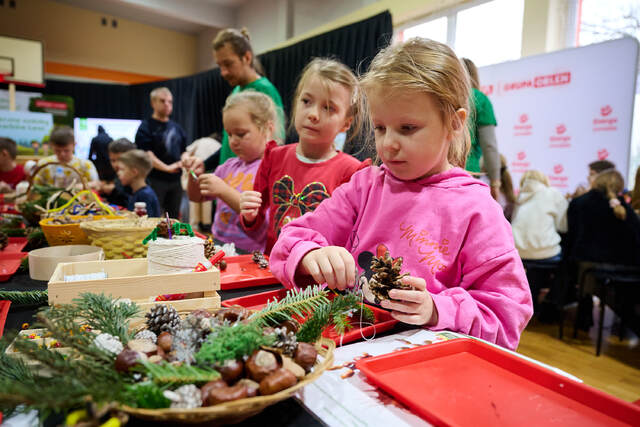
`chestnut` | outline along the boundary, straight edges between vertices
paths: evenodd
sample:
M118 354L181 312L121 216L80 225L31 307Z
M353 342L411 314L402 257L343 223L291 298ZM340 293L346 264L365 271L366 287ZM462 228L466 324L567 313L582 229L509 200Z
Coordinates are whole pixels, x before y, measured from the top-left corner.
M172 347L173 339L173 337L170 332L166 331L163 331L157 338L157 345L161 348L166 352L170 352Z
M262 350L256 350L247 361L245 365L249 378L257 382L259 382L268 375L274 371L279 367L275 355L270 352Z
M205 400L211 390L215 388L228 387L226 383L221 379L217 379L209 382L205 384L201 387L201 395L203 400Z
M242 320L248 317L251 313L246 308L238 305L234 305L234 306L223 308L219 310L216 314L216 318L222 321L229 321L230 323L234 323Z
M274 394L290 387L297 383L297 379L293 373L286 369L280 368L267 376L261 381L259 390L261 395L267 395Z
M148 339L132 339L134 340L129 340L126 347L137 352L142 353L149 357L156 354L158 349L158 346Z
M211 388L208 393L204 398L204 406L210 406L215 405L219 403L231 401L236 400L247 397L247 387L243 385L238 384L231 387L219 387Z
M309 372L313 366L315 364L318 352L314 345L308 343L298 342L296 350L294 356L294 361L299 365L307 372Z
M131 368L132 368L140 362L138 361L147 360L146 354L127 348L120 352L116 358L115 363L115 367L116 371L124 373L129 372Z
M244 363L240 360L235 360L232 359L225 361L222 365L216 366L216 370L220 373L222 378L226 383L231 384L241 377L243 373L244 369Z
M300 325L296 320L292 319L288 319L283 322L279 325L280 328L284 328L287 332L293 332L294 334L298 332Z
M254 397L258 394L259 388L259 384L256 382L252 380L244 378L244 379L239 380L236 385L242 385L246 387L247 389L247 397Z

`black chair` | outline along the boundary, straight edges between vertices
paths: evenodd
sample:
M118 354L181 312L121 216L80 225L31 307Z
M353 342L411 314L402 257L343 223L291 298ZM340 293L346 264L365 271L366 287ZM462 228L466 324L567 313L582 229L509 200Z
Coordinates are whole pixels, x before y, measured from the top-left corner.
M630 297L631 294L640 294L640 267L582 261L578 263L579 274L578 289L578 311L574 325L574 338L576 338L580 320L579 313L584 313L585 297L588 299L591 295L596 295L600 300L600 310L598 324L596 355L599 356L601 351L603 325L604 321L605 305L609 305L625 325L629 326L634 332L640 333L640 316L635 307L640 300Z
M564 304L567 296L565 265L563 260L555 261L522 260L524 266L531 291L535 313L541 316L551 316L556 317L559 324L558 336L561 340L563 336L564 314ZM549 288L550 292L545 299L545 305L538 304L538 296L542 288ZM552 309L552 313L542 312L545 307Z

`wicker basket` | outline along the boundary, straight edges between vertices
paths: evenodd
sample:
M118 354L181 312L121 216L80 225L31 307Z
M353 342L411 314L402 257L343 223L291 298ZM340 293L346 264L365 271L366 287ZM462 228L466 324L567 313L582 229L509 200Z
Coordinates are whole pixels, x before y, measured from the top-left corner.
M49 223L55 219L53 218L48 218L40 221L39 224L50 246L71 245L75 245L90 244L86 234L80 226L83 223L60 224L51 224ZM106 215L92 216L96 220L113 220L118 219L121 217ZM92 218L89 215L73 215L69 217L73 219Z
M133 219L101 220L84 223L80 225L86 234L91 245L101 247L105 251L105 259L143 258L147 256L147 246L142 244L143 239L156 227L161 218L135 218Z
M259 413L267 407L290 397L297 391L317 379L333 362L333 352L336 344L331 340L322 337L315 345L322 358L314 367L313 371L307 375L302 380L292 387L272 395L247 398L219 404L214 406L191 409L141 409L123 406L123 410L133 416L143 419L161 422L182 423L200 423L213 421L217 424L228 424L237 423Z

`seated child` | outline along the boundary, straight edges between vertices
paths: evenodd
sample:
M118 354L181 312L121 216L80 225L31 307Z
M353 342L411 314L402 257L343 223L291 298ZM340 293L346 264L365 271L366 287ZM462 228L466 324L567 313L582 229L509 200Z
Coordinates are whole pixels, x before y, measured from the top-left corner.
M146 203L146 209L149 217L160 217L161 213L159 203L156 195L152 188L146 184L145 180L153 166L150 158L148 154L141 150L135 149L123 153L119 158L117 168L117 174L123 186L130 186L132 190L132 196L130 197L127 209L134 212L135 203L140 202Z
M53 130L50 136L49 140L53 147L54 155L43 158L38 162L37 167L52 162L58 162L75 168L83 177L88 184L90 188L98 190L101 186L99 180L97 170L91 161L78 158L74 154L75 140L73 129L68 126L57 126ZM75 180L80 184L78 176L71 169L63 167L59 165L51 165L39 171L32 181L36 184L45 184L61 188L66 188Z
M101 194L104 195L108 203L119 206L126 207L129 205L129 201L132 192L130 186L124 187L117 176L117 174L112 182L102 182ZM108 146L108 154L110 163L116 174L118 169L118 161L121 155L126 152L134 149L137 147L132 142L125 138L120 138L120 139L110 142Z
M371 261L374 256L395 257L394 267L400 264L399 273L408 273L385 297L375 299L399 321L436 330L450 330L478 337L511 349L516 349L522 331L533 314L532 299L522 263L515 248L510 226L486 185L463 170L470 145L466 122L469 105L469 80L461 62L448 46L431 40L415 38L389 47L378 53L361 83L369 102L377 153L383 164L357 172L312 212L284 226L271 254L270 266L273 273L287 288L325 282L330 288L343 289L354 286L358 270L368 300L376 284L372 279L374 267L378 278L393 277L389 267L386 276Z
M23 166L15 162L17 154L17 147L16 142L8 138L0 138L0 193L6 193L15 190L17 184L26 179L26 175Z
M248 236L240 225L240 202L241 192L253 189L255 178L268 142L277 128L278 116L275 105L269 96L258 92L248 90L229 96L223 109L223 123L229 138L229 146L237 157L227 159L222 165L218 166L213 174L201 174L197 181L189 178L188 189L190 201L218 198L212 232L216 240L227 243L234 243L236 247L245 251L264 251L266 239L267 222L256 232Z

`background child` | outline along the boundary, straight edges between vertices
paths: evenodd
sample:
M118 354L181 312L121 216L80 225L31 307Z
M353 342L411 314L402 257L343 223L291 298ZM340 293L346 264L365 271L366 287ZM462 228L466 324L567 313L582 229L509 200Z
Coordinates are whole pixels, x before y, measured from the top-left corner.
M49 141L53 147L54 155L43 158L38 162L37 167L52 162L59 162L73 167L79 172L87 182L90 188L98 190L101 186L96 168L91 161L78 158L74 154L75 140L73 129L68 126L57 126L53 130L50 136ZM35 184L46 184L61 188L65 188L72 183L74 179L79 182L79 178L71 169L63 167L59 165L52 165L40 170L33 180Z
M145 181L153 166L152 160L148 154L142 150L135 149L126 152L119 156L117 170L117 174L123 186L130 186L132 190L132 195L126 208L130 211L134 211L134 206L136 202L145 202L147 213L149 217L159 217L161 213L159 203L156 195L152 188L148 186Z
M362 83L370 103L371 120L374 127L377 153L384 165L359 171L311 214L298 219L284 227L271 255L271 271L287 287L312 283L327 283L329 287L343 289L354 284L357 265L363 280L371 277L371 258L388 252L393 257L403 257L402 271L410 274L401 280L413 290L393 289L380 305L390 310L394 318L406 323L429 326L433 330L447 329L473 335L512 349L517 347L520 335L532 314L532 302L523 267L513 243L510 227L499 206L491 197L488 186L462 170L469 150L469 136L465 121L468 108L469 82L459 60L448 46L431 40L413 39L384 49L376 57Z
M548 177L543 173L536 170L528 170L523 174L520 184L520 189L515 210L512 221L512 228L516 247L522 259L532 260L561 261L561 237L559 233L567 232L567 211L568 203L559 191L549 186Z
M132 142L125 138L121 138L109 143L108 148L108 155L111 166L116 173L115 178L110 182L102 182L101 194L104 195L109 204L125 207L129 206L129 201L132 191L129 186L123 186L117 175L118 165L118 161L121 155L126 152L134 149L137 147Z
M348 181L353 173L367 164L335 149L334 140L339 133L352 129L352 138L359 133L364 121L363 99L356 78L350 69L337 61L317 58L310 62L303 71L294 96L292 120L299 137L299 143L279 147L273 142L268 144L254 184L254 191L246 191L241 194L240 205L243 225L249 234L260 228L267 218L269 223L267 234L266 254L270 252L283 225L307 212L312 211L339 186Z
M237 248L250 252L256 250L263 251L265 246L267 222L265 222L249 236L245 233L240 224L240 196L242 191L251 190L267 143L273 137L275 129L279 128L277 111L275 105L269 96L255 91L243 91L232 95L227 99L223 111L223 123L228 136L229 145L236 157L227 159L222 165L218 166L213 174L204 174L199 176L197 181L190 178L188 188L190 200L195 201L206 199L218 198L212 232L215 238L223 242L235 244Z
M17 155L17 147L16 142L8 138L0 138L0 192L3 193L10 192L15 189L18 183L26 179L26 175L23 166L16 164L15 160Z

